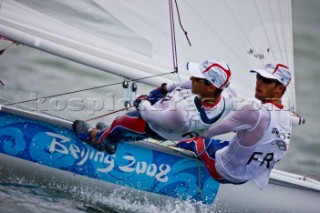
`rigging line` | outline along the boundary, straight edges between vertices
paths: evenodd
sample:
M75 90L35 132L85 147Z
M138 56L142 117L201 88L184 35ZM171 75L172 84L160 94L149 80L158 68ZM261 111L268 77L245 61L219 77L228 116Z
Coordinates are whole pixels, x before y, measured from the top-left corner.
M4 97L0 97L0 101L3 101L1 100L8 102L14 103L15 102L11 100ZM3 104L2 103L2 105L3 105Z
M72 94L85 91L102 88L105 87L114 86L120 84L122 84L122 82L118 82L118 83L109 84L93 87L88 88L74 91L70 92L63 93L52 95L42 97L38 98L31 99L23 101L17 102L10 104L5 105L5 106L9 106L18 104L25 103L32 101L37 101L37 100L45 98L45 99L55 97ZM137 79L127 80L129 82L137 82L141 80L150 78L162 76L170 74L174 74L176 72L170 72L166 73L160 74L155 75L138 78Z
M268 4L269 6L272 19L272 21L273 25L272 23L274 30L274 34L275 34L278 47L278 48L280 52L279 54L280 54L281 61L284 62L283 54L281 50L280 39L277 32L278 32L275 20L275 15L272 8L270 1L268 1ZM279 13L281 14L281 9ZM273 53L275 54L274 51ZM285 51L284 52L285 54Z
M193 6L192 8L186 0L185 4L186 3L190 9L191 10L192 10L194 14L196 14L201 21L211 30L213 34L215 34L220 41L236 56L239 60L240 61L247 67L250 69L250 66L239 56L227 42L208 24L208 22L203 19L193 8Z
M295 82L292 82L288 89L287 95L288 95L290 100L293 100L293 110L296 111L297 111L296 101L295 94L295 88L294 84L291 84ZM285 50L287 50L287 44L286 39L288 39L288 37L285 37L285 33L284 30L285 28L283 20L283 15L281 12L280 16L281 20L281 26L282 30L281 30L283 38L284 42L283 40L285 46ZM289 12L289 20L292 20L292 15L291 13L292 9L290 1L286 1L288 2L287 8L290 8ZM292 61L288 58L289 56L289 54L285 54L287 62L290 66L292 65L291 69L293 69L293 61ZM292 35L291 33L290 37L290 41L289 44L293 44ZM280 9L281 9L280 2L280 0L278 2L278 4ZM292 28L292 23L290 22L291 30ZM290 61L290 65L289 63ZM293 77L294 79L294 76Z
M170 25L171 39L172 51L173 67L175 72L178 72L178 68L177 53L176 42L175 33L174 18L173 7L172 0L169 0L169 7Z
M201 168L200 159L197 158L195 159L197 163L198 173L198 191L201 199L203 199L203 191L201 185L202 185L201 182Z
M43 114L48 115L52 117L54 117L62 119L67 120L66 118L59 117L55 115L48 113L44 111L40 110L41 111L37 111ZM1 99L8 102L15 103L15 102L11 100L4 97L0 97L0 101ZM21 106L25 109L28 109L32 111L33 110L32 107L24 105ZM5 106L7 106L6 104ZM71 121L70 119L69 121Z
M280 18L281 28L279 31L280 31L283 39L282 41L284 46L284 51L281 52L280 39L278 35L277 30L275 24L274 25L273 25L279 48L281 60L289 65L289 60L287 52L287 47L285 33L285 28L282 15L285 14L281 11L286 11L281 8L280 1L278 1L278 14L280 14ZM294 86L291 86L292 84L290 85L290 89L287 89L286 95L289 99L289 107L291 108L291 104L290 101L293 100L294 104L293 110L297 111L296 110L295 98L294 91ZM272 20L274 24L275 23L274 14L275 13L272 13L271 3L269 1L269 5L272 16ZM277 60L275 56L274 54L274 58ZM289 8L291 7L287 7L285 8ZM287 59L286 60L286 61L283 60ZM289 109L291 110L293 109Z
M111 112L98 116L91 118L85 121L88 121L86 122L94 120L104 117L105 117L110 115L124 110L128 110L133 107L134 107L133 105L131 106L125 107Z
M12 47L14 44L17 44L15 42L13 42L11 44L6 47L0 50L0 55L2 55L5 51L8 50L9 48ZM1 37L1 36L0 36ZM1 39L1 38L0 39Z
M283 41L284 47L287 52L287 44L285 39L286 37L285 38L284 28L285 30L282 13L280 13L281 25L281 30ZM286 61L287 63L289 62L288 55L289 54L285 54ZM279 11L281 11L280 0L278 1L278 5ZM291 9L290 5L289 8Z
M229 51L235 55L237 59L241 62L249 69L251 68L249 64L238 54L234 51L232 47L223 39L223 37L218 34L203 18L189 5L188 1L184 2L188 5L189 9L193 11L193 12L208 28L226 47ZM242 80L244 79L238 79L238 81L242 83L244 86L249 88L248 84L247 84Z
M109 86L111 86L119 84L120 83L113 83L115 84L103 85L95 87L88 88L75 91L63 93L52 95L42 97L38 98L31 99L23 101L17 102L11 104L7 104L4 106L9 106L18 104L25 103L33 101L36 101L44 98L44 99L56 97L65 95L72 94L85 91L95 89L101 88Z
M267 32L265 25L263 24L263 20L262 16L260 12L256 1L254 1L256 9L256 10L258 13L259 18L260 22L261 26L262 25L264 32L265 36L269 46L271 47L271 43L268 35ZM272 54L274 60L276 60L275 56L276 55Z
M181 79L180 75L178 71L178 62L177 45L175 34L175 30L174 17L173 5L172 0L169 0L169 8L170 22L171 40L172 46L173 64L174 70L177 75L178 78L180 83L181 83ZM177 1L175 0L175 3L178 17L179 23L181 29L184 33L189 44L190 47L191 45L191 43L189 38L187 34L187 32L184 28L182 24L180 13Z
M178 18L179 24L181 28L184 33L189 44L189 46L192 46L189 38L188 35L187 31L185 30L182 24L181 18L178 5L177 0L175 0L175 3L177 11Z
M254 46L253 44L249 38L247 34L246 34L242 24L240 22L238 18L236 18L234 11L233 11L227 1L223 1L228 9L234 20L236 22L240 29L247 41L251 46L253 48L255 48L255 44ZM248 65L246 66L250 68L250 65ZM261 64L263 65L263 63L261 60ZM238 56L239 58L241 57L239 56Z
M164 31L163 28L158 27L158 25L153 22L150 22L149 19L144 18L144 19L139 16L136 14L130 9L129 8L127 4L124 4L120 2L118 2L123 8L127 8L128 12L127 10L126 13L130 13L130 15L134 15L135 16L134 18L138 20L140 21L138 22L143 22L148 24L149 26L149 28L155 29L162 33L163 35L163 36L167 37L171 38L170 37L167 32L168 31ZM198 57L204 57L201 54L201 53L195 51L191 51L191 53ZM186 47L185 43L183 43L178 40L177 42L179 45L180 46Z
M249 44L253 47L254 47L254 46L251 41L246 34L244 29L243 29L242 25L239 21L238 17L237 19L233 11L229 5L227 1L223 1L228 9L234 20L236 22L244 36Z

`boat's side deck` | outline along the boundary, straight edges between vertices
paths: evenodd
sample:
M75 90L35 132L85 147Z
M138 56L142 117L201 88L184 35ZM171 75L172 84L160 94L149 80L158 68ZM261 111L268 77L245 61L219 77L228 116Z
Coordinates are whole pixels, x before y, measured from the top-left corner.
M20 116L45 122L64 127L71 129L72 127L72 122L68 120L66 120L52 116L39 114L32 112L19 109L11 107L3 106L0 105L0 110L6 112ZM192 152L170 146L164 145L155 141L145 140L147 141L136 141L130 142L138 146L151 149L154 150L164 152L169 154L181 156L195 159L196 158Z

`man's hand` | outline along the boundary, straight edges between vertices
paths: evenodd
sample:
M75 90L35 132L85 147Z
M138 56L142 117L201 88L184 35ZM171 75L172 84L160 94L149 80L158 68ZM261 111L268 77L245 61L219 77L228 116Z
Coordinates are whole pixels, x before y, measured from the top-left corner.
M138 110L139 110L139 106L142 100L149 100L149 96L147 95L141 95L135 99L133 103L134 107Z
M167 84L165 83L164 82L161 86L153 90L149 93L149 100L152 106L154 104L159 100L166 96L168 92L166 88Z

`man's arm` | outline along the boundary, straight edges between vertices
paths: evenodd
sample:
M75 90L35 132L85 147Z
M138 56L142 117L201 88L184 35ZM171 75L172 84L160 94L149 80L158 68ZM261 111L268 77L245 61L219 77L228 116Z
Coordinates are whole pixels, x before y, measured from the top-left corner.
M211 127L209 129L207 132L203 134L203 137L209 138L212 137L219 135L225 134L230 132L234 132L242 130L249 130L255 127L260 118L260 111L256 109L253 105L249 104L247 104L247 105L235 107L235 108L228 116Z
M191 80L180 83L174 83L169 85L165 83L161 84L161 86L152 90L149 94L149 100L152 105L163 98L168 94L166 93L171 93L174 89L179 87L183 89L191 89L191 85L192 87Z
M192 84L191 80L186 81L181 83L174 83L166 86L166 88L168 92L172 92L175 88L179 87L183 89L191 89L192 85Z
M139 110L142 117L147 123L151 123L159 126L165 129L169 129L179 131L183 130L188 124L189 126L188 117L189 117L188 112L184 103L182 102L177 102L174 108L160 109L157 108L153 106L147 101L143 101L140 105L140 110Z

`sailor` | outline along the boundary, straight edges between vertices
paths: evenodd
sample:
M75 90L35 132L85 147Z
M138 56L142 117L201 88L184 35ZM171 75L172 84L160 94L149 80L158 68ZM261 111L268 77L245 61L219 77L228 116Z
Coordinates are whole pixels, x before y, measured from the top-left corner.
M232 105L232 100L235 96L234 89L230 86L231 74L230 68L225 62L218 60L207 60L200 64L196 63L187 63L187 70L191 76L189 81L183 83L178 87L173 85L171 86L164 84L160 87L150 92L149 96L144 95L137 98L134 103L137 110L129 112L116 118L111 125L103 130L91 127L88 123L77 119L73 124L74 130L79 139L88 143L100 150L104 149L111 154L115 152L116 144L124 141L141 140L150 137L159 140L167 140L178 141L183 140L201 135L205 132L215 123L219 121L231 111Z
M175 146L193 151L202 160L211 176L218 181L222 183L242 184L251 179L261 191L267 185L271 171L275 164L283 158L287 152L291 137L292 121L290 111L284 108L282 104L282 97L287 87L291 80L291 73L288 67L282 64L274 63L269 63L262 69L250 70L256 74L255 98L261 102L244 100L238 101L234 111L233 111L223 120L215 125L211 126L208 131L201 136L190 140L181 141ZM211 137L224 134L230 132L237 132L230 142L217 140Z

